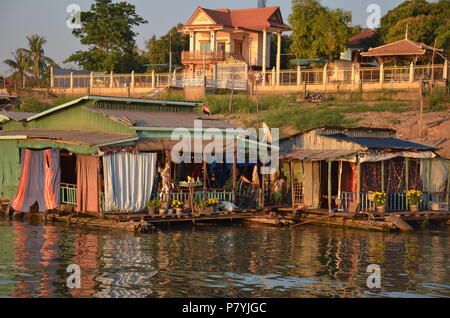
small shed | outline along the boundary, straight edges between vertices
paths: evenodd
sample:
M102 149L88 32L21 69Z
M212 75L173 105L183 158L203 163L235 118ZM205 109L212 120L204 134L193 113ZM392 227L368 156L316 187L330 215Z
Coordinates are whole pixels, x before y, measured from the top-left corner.
M283 139L280 143L282 166L290 180L293 208L300 207L307 209L327 209L331 211L348 211L357 208L361 211L373 211L375 207L371 193L376 192L384 192L387 196L386 210L391 211L403 211L409 209L405 194L409 190L420 190L424 192L424 199L420 208L427 209L430 202L439 202L448 201L449 193L449 163L435 154L435 147L396 138L396 130L369 128L320 127Z

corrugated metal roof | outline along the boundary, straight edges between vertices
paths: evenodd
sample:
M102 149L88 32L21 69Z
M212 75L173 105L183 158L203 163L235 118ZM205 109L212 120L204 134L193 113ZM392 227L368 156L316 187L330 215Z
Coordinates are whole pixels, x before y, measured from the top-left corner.
M27 138L58 140L81 143L91 145L100 145L118 142L135 138L137 139L137 136L132 134L123 134L106 132L96 131L63 130L17 130L15 131L0 131L0 137L17 136L27 136Z
M438 149L431 146L426 145L413 142L405 140L394 138L352 138L347 136L343 134L338 134L336 135L328 135L324 137L332 138L343 141L352 142L369 148L379 148L402 149L430 150Z
M143 127L166 127L175 128L179 127L188 128L194 128L194 120L202 120L202 128L236 128L238 127L225 121L216 119L195 113L159 112L129 110L107 109L91 107L87 107L88 110L99 113L113 120L117 120L130 126Z
M12 120L19 121L24 120L29 117L35 115L35 113L23 112L17 112L5 111L1 111L0 114L0 122L3 116L5 118L8 120Z
M27 121L31 121L41 117L47 116L47 115L65 108L70 107L84 101L90 100L97 101L110 101L126 103L156 104L169 105L185 106L190 107L194 107L203 106L203 103L193 102L166 101L162 100L137 99L131 98L109 97L101 96L85 96L80 98L58 106L34 115L27 118Z
M337 159L353 155L356 151L337 151L315 150L309 150L305 149L303 150L299 150L283 156L282 155L281 159L296 160L305 160L318 161L332 159Z

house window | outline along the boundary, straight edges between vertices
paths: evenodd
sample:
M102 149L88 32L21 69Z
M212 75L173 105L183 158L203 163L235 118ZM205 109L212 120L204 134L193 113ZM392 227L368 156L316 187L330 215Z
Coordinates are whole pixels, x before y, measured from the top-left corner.
M201 43L201 52L210 52L211 50L211 44L208 42L204 42L206 43Z
M226 42L218 42L217 45L217 50L220 51L225 51L226 49Z

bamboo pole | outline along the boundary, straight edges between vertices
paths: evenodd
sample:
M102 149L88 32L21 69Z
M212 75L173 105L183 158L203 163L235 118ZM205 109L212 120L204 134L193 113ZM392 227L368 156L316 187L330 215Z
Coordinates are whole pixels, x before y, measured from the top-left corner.
M290 161L290 167L291 189L292 207L292 212L295 212L295 204L296 206L295 197L295 190L294 173L294 165L293 161Z

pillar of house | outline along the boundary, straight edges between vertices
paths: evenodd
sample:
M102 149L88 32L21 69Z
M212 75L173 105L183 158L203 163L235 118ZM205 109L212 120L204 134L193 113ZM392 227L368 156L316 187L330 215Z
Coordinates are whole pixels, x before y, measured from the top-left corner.
M211 52L215 52L216 50L217 40L216 42L217 31L211 31L210 36L210 40Z
M384 63L381 63L380 66L380 76L379 80L380 84L383 84L384 82Z
M271 82L272 86L275 86L276 84L276 70L274 66L272 70Z
M263 78L262 85L265 86L266 86L266 77L267 59L267 31L265 28L263 31L263 44L262 63L262 70Z
M323 70L323 85L326 85L328 81L327 65L327 63L326 63Z
M114 82L114 78L113 71L111 71L110 74L110 88L112 89L114 87L114 83L112 82Z
M196 48L195 45L196 40L196 36L195 32L191 32L193 33L190 33L190 52L195 52Z
M297 86L301 86L302 81L301 66L297 66Z
M448 80L448 61L447 58L444 62L443 76L443 80L446 81Z
M276 78L276 85L279 86L280 86L281 68L281 37L282 33L278 31L277 36L277 47L276 66L276 73L277 71Z
M412 62L410 63L409 76L409 82L412 83L414 82L414 63Z
M54 78L53 67L50 67L50 87L53 88L54 86Z
M151 85L152 89L155 89L155 72L156 71L152 70L152 80Z
M73 89L74 85L74 81L73 72L71 72L70 75L70 89Z
M135 74L134 69L131 73L131 88L134 89L135 85Z

